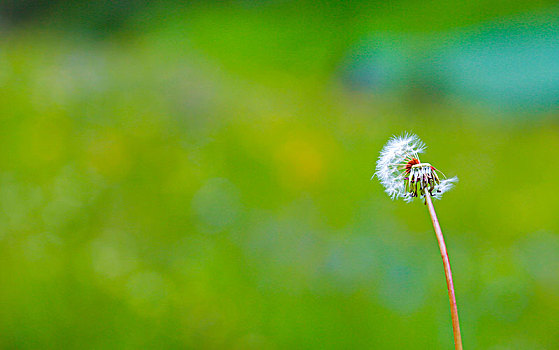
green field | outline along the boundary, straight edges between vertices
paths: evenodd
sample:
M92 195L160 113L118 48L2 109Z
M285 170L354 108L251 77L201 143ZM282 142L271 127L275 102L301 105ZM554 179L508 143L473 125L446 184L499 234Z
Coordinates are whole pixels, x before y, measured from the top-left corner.
M348 83L348 72L359 59L363 40L380 34L405 39L408 55L401 67L424 61L424 52L442 47L440 38L450 38L459 30L483 27L489 21L523 15L555 15L557 8L547 8L545 2L451 1L444 5L413 1L391 4L287 1L177 4L166 2L130 10L111 28L109 4L91 10L61 4L45 14L1 28L0 41L0 349L169 349L452 349L453 341L444 273L436 241L424 204L390 200L377 180L370 181L380 149L392 135L411 130L429 145L422 159L461 181L436 204L452 263L465 349L559 349L559 190L557 152L559 148L558 105L505 109L458 90L433 89L404 78L397 88L377 89Z

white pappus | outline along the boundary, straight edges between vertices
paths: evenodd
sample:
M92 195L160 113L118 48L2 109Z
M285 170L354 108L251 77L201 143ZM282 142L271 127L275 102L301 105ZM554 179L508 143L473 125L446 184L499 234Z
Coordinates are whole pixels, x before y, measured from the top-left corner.
M458 178L456 177L440 180L437 172L444 174L428 163L422 163L419 158L419 154L424 152L426 145L419 139L417 135L405 133L401 136L393 136L382 149L376 165L376 171L373 177L377 176L384 187L386 192L392 199L402 198L409 203L416 197L424 197L427 191L433 197L437 199L441 199L442 194L451 189Z

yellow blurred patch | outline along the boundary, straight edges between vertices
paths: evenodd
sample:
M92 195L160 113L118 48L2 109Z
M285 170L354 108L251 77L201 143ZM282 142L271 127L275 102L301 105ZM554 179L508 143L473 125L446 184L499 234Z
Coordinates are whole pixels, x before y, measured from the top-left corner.
M278 172L285 186L298 189L305 188L311 188L324 182L328 165L331 158L330 152L332 148L330 144L316 135L299 135L288 140L279 146L276 153Z
M108 132L95 138L89 145L87 151L87 161L89 166L99 174L114 180L122 178L129 172L131 160L127 148L126 142L122 136L114 132Z

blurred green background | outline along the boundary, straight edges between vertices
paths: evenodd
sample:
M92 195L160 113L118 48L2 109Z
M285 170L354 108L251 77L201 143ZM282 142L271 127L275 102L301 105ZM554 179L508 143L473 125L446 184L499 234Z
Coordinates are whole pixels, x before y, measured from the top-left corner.
M550 1L286 1L179 2L175 1L9 1L0 4L0 349L78 348L83 349L451 349L453 343L447 292L439 250L424 205L390 201L377 181L370 181L378 153L390 136L406 131L416 132L429 146L424 159L460 181L455 189L435 203L447 242L454 274L465 349L559 349L559 190L557 152L559 148L559 8Z

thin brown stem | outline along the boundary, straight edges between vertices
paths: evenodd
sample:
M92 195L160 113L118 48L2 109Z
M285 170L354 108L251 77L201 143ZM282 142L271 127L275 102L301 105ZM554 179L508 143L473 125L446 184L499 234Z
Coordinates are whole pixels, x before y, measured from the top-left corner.
M438 242L443 262L446 279L449 298L451 311L451 315L453 328L455 347L456 350L463 350L462 343L459 322L456 300L449 259L444 239L432 201L430 194L426 190L425 198L431 218Z

